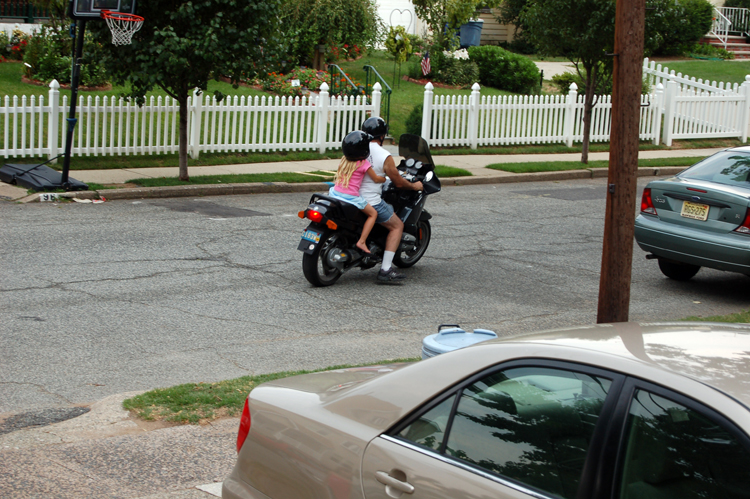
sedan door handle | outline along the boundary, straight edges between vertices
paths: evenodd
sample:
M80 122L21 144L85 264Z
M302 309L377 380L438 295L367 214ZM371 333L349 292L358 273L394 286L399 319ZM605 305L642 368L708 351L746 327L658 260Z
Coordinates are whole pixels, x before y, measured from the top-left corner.
M411 494L414 492L414 487L407 482L399 480L393 477L387 473L382 471L377 471L375 475L377 480L381 483L389 487L391 487L399 491L404 493Z

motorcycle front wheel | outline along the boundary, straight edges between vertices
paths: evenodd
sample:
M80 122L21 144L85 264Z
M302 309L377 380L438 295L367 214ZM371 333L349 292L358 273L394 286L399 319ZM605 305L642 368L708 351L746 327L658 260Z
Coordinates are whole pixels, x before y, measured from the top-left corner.
M338 268L332 266L328 261L329 255L338 248L344 248L339 244L340 239L337 234L326 234L321 240L317 247L312 254L303 253L303 272L305 277L313 286L320 287L329 286L333 284L338 280L342 273Z
M425 220L419 220L416 225L417 230L416 233L417 240L414 248L406 251L400 251L395 254L393 263L400 268L407 268L412 266L420 260L424 254L430 242L431 236L431 227L429 221Z

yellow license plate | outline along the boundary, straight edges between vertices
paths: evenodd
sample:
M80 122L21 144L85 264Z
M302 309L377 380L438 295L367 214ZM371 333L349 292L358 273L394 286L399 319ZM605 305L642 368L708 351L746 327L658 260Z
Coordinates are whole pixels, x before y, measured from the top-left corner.
M703 221L707 220L709 210L709 206L704 204L700 204L694 203L688 201L684 201L681 212L681 216L684 217Z

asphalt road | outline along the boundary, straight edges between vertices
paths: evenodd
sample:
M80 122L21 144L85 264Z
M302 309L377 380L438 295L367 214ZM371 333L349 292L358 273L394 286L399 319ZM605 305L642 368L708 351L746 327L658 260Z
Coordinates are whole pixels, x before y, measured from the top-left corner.
M579 181L451 187L427 200L433 218L433 240L423 260L407 271L408 280L403 286L378 286L374 270L348 272L331 288L312 288L303 277L297 243L305 224L295 214L307 205L309 193L107 202L102 204L44 203L21 205L0 202L0 413L90 403L112 394L199 381L214 381L243 375L419 356L422 337L435 332L440 323L457 323L466 328L490 328L503 336L552 327L594 323L596 316L606 179ZM704 269L686 284L667 280L636 245L634 255L630 320L654 321L733 312L748 308L748 277Z

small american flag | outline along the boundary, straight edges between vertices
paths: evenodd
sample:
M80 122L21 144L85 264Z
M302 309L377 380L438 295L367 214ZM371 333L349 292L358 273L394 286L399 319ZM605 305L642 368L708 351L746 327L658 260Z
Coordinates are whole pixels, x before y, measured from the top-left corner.
M425 76L430 73L431 69L429 55L428 51L427 53L426 51L422 59L421 64L422 71Z

